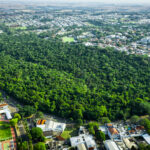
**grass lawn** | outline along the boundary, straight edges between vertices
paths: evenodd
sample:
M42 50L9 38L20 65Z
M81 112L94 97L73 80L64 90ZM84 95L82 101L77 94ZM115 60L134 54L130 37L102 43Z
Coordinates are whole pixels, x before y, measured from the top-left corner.
M15 29L18 30L16 29L25 30L28 28L26 27L16 27Z
M72 37L63 37L62 40L64 43L69 42L67 43L74 42L74 38Z
M26 30L28 28L26 27L13 27L12 26L11 31L22 30Z
M65 139L69 139L71 137L79 135L78 134L78 129L76 128L66 128L65 131L61 134L61 138L62 137Z
M12 137L11 133L10 124L8 122L4 122L0 121L0 141L5 140L6 140Z

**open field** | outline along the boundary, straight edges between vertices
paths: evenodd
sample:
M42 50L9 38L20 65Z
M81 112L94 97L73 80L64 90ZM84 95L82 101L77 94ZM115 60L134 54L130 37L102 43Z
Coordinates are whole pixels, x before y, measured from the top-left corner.
M26 27L11 27L10 31L11 29L11 31L22 30L26 30L28 28Z
M10 124L8 122L4 122L0 121L0 141L5 140L7 140L11 138L12 137L11 134Z
M62 40L64 43L69 42L67 43L74 42L74 38L72 37L63 37Z
M26 30L28 28L26 27L17 27L14 29L18 30L18 29L22 30Z
M65 131L61 134L61 138L62 137L65 139L69 139L70 137L77 136L78 135L78 131L77 128L66 128Z

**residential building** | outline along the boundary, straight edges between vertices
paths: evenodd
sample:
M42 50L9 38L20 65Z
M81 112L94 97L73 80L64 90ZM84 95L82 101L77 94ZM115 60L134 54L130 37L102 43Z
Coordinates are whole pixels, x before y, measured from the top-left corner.
M12 117L8 107L8 104L1 104L0 107L0 114L5 114L7 119L9 120L13 118Z
M82 144L77 145L77 149L80 150L87 150L85 146L86 145L82 143Z
M87 135L83 134L75 137L70 138L71 146L74 147L78 147L78 145L83 144L85 145L87 150L97 150L97 148L95 140L94 140L92 135Z
M113 128L108 128L108 135L110 138L111 139L118 139L120 137L119 133L116 128L112 127Z
M118 130L112 125L114 124L109 123L107 124L106 125L106 129L107 127L108 137L109 135L110 139L115 140L116 139L120 139L120 135Z
M104 143L106 150L119 150L119 149L115 142L111 140L108 140L104 141Z
M138 148L136 144L133 142L129 142L131 141L127 138L124 138L123 140L128 149L131 149L133 147Z
M107 128L104 126L99 126L99 130L103 132L107 135L108 133Z
M149 145L150 143L150 135L146 134L142 135L142 136Z
M0 106L0 110L8 109L8 104L4 103L6 104L1 104Z
M63 132L65 130L66 126L66 124L65 123L61 123L55 122L51 120L39 120L37 123L37 127L41 128L43 131L43 132L52 131L59 132Z

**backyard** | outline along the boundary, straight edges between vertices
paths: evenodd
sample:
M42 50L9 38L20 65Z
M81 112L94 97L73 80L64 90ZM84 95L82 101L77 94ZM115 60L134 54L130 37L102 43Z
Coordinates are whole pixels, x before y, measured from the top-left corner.
M11 138L12 137L11 133L10 124L7 122L0 121L0 141L7 140Z
M78 134L78 129L77 128L73 128L69 127L65 129L65 131L61 134L61 138L62 137L65 139L69 139L71 137L79 135Z

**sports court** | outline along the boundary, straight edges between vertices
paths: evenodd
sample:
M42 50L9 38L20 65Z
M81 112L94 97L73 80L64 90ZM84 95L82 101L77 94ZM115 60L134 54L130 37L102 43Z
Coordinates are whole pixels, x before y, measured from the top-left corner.
M0 150L16 150L16 139L15 132L13 127L9 127L11 128L12 139L4 141L1 141L0 144Z

